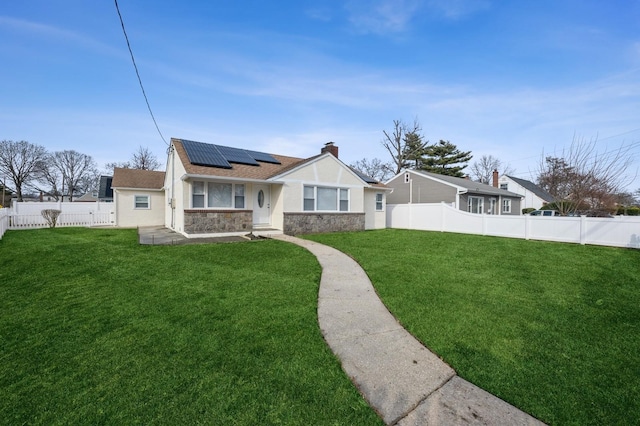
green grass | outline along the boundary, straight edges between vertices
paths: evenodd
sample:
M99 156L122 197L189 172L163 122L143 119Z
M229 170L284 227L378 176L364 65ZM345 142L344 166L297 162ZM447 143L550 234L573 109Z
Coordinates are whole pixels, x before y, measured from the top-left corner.
M299 247L277 241L264 241L212 245L138 246L136 230L59 228L7 232L0 242L0 420L3 424L217 424L360 425L383 424L359 395L324 342L317 324L316 310L320 268L314 256Z
M640 418L640 250L634 250L443 233L397 230L357 232L308 236L308 238L337 248L352 256L364 267L384 302L408 330L453 367L464 378L550 424L636 424Z

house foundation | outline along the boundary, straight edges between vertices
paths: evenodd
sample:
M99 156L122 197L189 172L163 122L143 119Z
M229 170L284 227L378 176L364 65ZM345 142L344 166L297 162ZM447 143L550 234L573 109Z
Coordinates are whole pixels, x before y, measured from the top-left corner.
M284 213L284 219L283 232L288 235L292 235L333 232L342 231L361 231L365 229L365 213Z
M184 210L184 232L187 234L208 234L234 232L250 232L252 229L253 211L249 210Z

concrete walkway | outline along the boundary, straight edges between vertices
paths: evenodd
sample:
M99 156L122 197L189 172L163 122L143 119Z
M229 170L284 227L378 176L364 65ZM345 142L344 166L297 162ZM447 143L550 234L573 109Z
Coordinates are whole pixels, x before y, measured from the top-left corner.
M316 256L322 268L318 308L319 325L327 343L342 363L342 368L354 383L368 402L388 425L410 426L417 425L543 425L538 420L457 376L454 370L421 344L399 324L379 299L367 275L355 261L340 251L321 244L285 235L275 235L271 238L296 244L305 248Z

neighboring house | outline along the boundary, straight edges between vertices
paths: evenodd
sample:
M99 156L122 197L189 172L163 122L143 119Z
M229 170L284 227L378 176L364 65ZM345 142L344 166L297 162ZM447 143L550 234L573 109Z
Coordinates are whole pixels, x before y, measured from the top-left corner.
M163 224L167 227L189 237L200 237L226 234L240 235L262 230L292 234L385 228L386 219L386 195L391 191L386 186L353 170L338 159L338 147L331 142L326 144L319 155L304 159L172 138L167 163L166 173L151 176L133 170L119 169L114 170L113 184L118 226L139 226Z
M95 202L99 201L97 196L96 195L98 194L90 193L86 193L81 196L73 199L73 202Z
M113 177L111 176L102 175L99 182L98 197L99 200L105 202L113 202L113 194L112 183Z
M445 202L462 211L481 214L510 215L521 215L521 195L467 179L415 170L408 170L397 175L386 182L387 186L392 188L393 192L387 196L387 204L428 203L436 203Z
M528 208L539 209L546 204L553 201L553 196L532 182L527 180L507 175L504 175L497 179L497 172L494 172L494 186L504 190L519 194L523 197L521 208L523 209Z
M160 226L164 224L165 212L165 203L164 188L165 172L133 169L115 168L112 183L114 199L115 225L123 227L152 226Z

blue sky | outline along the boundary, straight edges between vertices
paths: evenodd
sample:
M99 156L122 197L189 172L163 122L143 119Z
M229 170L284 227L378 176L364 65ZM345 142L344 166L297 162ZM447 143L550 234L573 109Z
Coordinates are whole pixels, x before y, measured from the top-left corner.
M542 156L561 152L574 138L596 139L600 153L627 145L640 158L640 0L552 0L520 1L465 0L237 1L119 0L119 6L150 104L164 138L176 137L300 157L315 155L327 140L340 146L340 158L347 163L366 158L390 159L380 143L383 129L391 130L393 119L419 120L429 141L448 140L476 156L493 155L511 166L519 177L532 179ZM28 140L52 151L74 149L92 156L100 164L128 160L139 145L150 148L164 163L166 147L150 117L135 74L113 1L59 0L28 0L2 3L0 11L0 139ZM640 189L640 179L634 180L628 189Z

